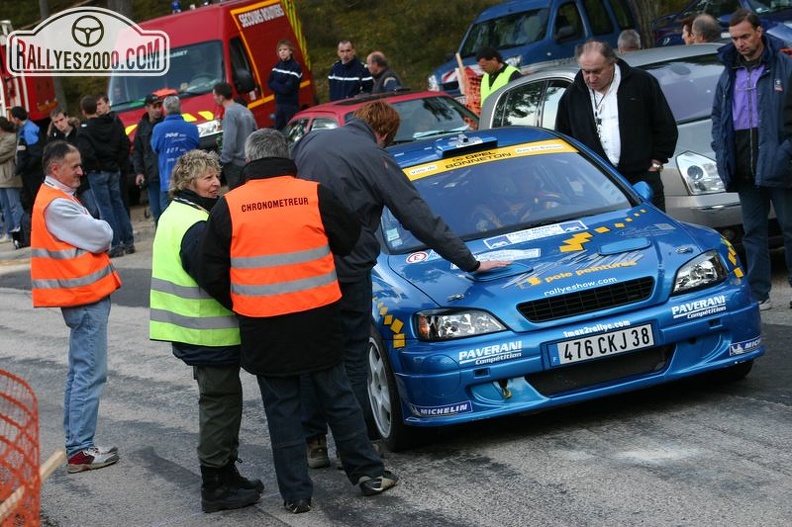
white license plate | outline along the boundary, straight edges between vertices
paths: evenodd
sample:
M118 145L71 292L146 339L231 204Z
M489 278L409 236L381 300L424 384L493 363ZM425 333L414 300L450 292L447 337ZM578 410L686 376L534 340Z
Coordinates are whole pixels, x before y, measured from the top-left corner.
M558 342L551 351L550 358L553 366L588 360L615 354L646 348L654 346L654 340L651 323L638 326L630 327L626 329L609 332L586 337Z

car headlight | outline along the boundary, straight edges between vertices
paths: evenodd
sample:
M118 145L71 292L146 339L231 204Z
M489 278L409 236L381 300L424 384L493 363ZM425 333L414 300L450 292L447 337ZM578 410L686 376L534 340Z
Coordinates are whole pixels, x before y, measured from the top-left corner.
M688 292L698 289L714 285L726 279L728 274L727 270L721 259L716 251L708 251L698 256L680 268L675 276L673 294Z
M212 120L197 124L199 133L199 137L203 137L219 133L221 132L221 121L217 120Z
M474 309L463 310L436 309L417 312L414 317L416 325L418 337L422 340L434 341L461 338L492 333L505 330L505 326L493 316L485 311Z
M436 74L435 76L434 74L429 76L427 80L428 82L428 91L440 91L440 88L438 80Z
M691 195L698 195L725 192L725 188L721 179L718 174L716 162L708 157L688 151L677 156L676 161L678 169Z

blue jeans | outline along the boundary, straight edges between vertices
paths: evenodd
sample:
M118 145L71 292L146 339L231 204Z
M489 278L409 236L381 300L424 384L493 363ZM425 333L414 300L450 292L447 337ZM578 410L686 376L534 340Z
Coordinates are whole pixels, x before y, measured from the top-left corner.
M285 501L312 498L313 486L308 471L305 435L299 419L301 402L301 376L277 377L257 376L267 418L272 447L275 471L280 493ZM340 363L328 369L303 375L312 385L318 397L321 411L330 425L347 476L352 484L357 484L361 476L377 477L383 474L384 468L381 458L375 451L367 437L365 424L360 408L345 376L343 367Z
M146 187L148 199L149 208L156 226L163 210L160 200L160 195L159 182L151 183Z
M343 363L349 383L361 409L368 429L368 434L371 439L379 439L375 425L368 395L368 349L371 326L371 309L372 285L370 273L356 282L339 282L342 294L342 298L339 304L343 337ZM303 382L303 410L302 419L306 439L310 439L327 433L327 424L321 413L319 399L308 382Z
M8 234L21 228L21 220L23 213L23 209L21 201L21 194L19 188L0 188L0 209L3 214L4 232L0 232L0 234Z
M792 188L744 186L738 189L743 221L744 233L742 243L746 253L747 277L753 298L760 302L768 298L771 287L771 265L769 249L768 220L771 204L776 213L777 219L783 235L785 258L788 273L792 273ZM792 286L792 275L788 275L788 281Z
M107 329L111 302L109 296L95 303L75 307L61 308L63 318L70 330L68 368L64 397L64 426L67 456L71 456L81 450L94 446L94 438L97 422L100 396L107 378Z
M121 245L129 246L134 244L131 222L124 206L120 188L120 172L92 172L88 174L90 184L101 218L109 223L113 231L112 249Z

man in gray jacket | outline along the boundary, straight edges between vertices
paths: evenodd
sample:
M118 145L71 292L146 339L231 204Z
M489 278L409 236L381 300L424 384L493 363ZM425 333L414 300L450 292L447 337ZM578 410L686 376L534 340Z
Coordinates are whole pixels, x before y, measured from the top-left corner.
M233 90L230 84L225 81L214 85L213 92L216 103L224 107L224 113L222 121L222 143L220 155L220 162L229 190L241 185L242 168L245 164L244 146L247 137L258 128L251 110L233 100Z
M296 144L293 154L300 178L317 181L331 188L347 208L357 216L362 225L360 237L353 251L347 256L336 259L336 270L342 294L340 304L344 342L343 359L347 375L368 423L370 439L378 438L367 393L367 358L372 291L371 272L380 249L376 235L384 205L421 241L462 270L482 272L509 264L502 261L478 261L462 240L455 235L441 218L434 214L393 158L384 148L393 140L399 125L399 114L385 101L374 101L354 111L355 118L340 128L309 133ZM326 442L327 428L311 389L303 383L303 426L306 433L309 467L318 468L329 465Z

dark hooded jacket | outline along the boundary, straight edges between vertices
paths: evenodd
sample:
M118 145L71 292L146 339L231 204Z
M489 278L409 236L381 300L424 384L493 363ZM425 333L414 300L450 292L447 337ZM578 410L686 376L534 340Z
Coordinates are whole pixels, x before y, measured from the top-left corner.
M88 172L100 171L105 172L116 172L127 166L130 152L130 142L121 122L112 112L101 116L93 117L82 123L77 138L77 146L80 151L84 170Z

